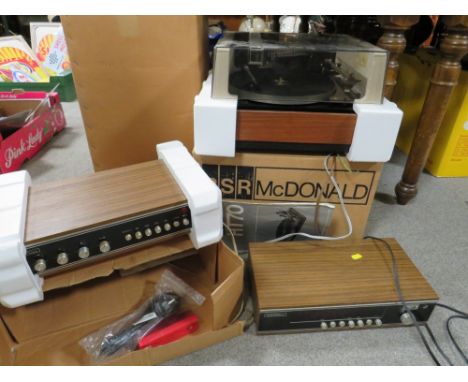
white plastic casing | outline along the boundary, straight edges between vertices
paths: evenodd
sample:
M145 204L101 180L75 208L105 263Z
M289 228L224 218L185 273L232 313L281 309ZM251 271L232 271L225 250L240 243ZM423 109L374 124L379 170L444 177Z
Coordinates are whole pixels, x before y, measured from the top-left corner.
M195 97L194 106L194 152L199 155L230 157L235 157L237 110L237 99L214 99L211 95L212 78L211 74L203 84L201 92ZM398 133L403 115L402 111L393 103L385 99L382 104L353 104L354 111L358 115L352 143L347 155L348 161L359 162L385 162L390 159Z
M164 162L187 198L189 207L191 212L192 226L190 237L195 248L199 248L216 243L221 240L223 232L222 207L222 196L220 190L207 175L180 141L172 141L156 145L158 158Z
M201 91L195 98L194 103L194 149L195 153L203 155L233 157L235 156L236 127L237 119L237 96L233 99L215 99L211 97L212 89L212 75L210 74L208 78L203 84Z
M19 171L0 175L0 298L0 303L6 307L13 308L34 302L43 300L42 284L43 280L38 276L33 274L26 260L26 249L24 243L24 237L28 192L31 181L29 174L25 171Z
M387 162L391 157L397 137L403 116L403 112L394 103L384 99L383 104L354 104L353 107L357 117L352 143L347 155L348 160L354 162Z

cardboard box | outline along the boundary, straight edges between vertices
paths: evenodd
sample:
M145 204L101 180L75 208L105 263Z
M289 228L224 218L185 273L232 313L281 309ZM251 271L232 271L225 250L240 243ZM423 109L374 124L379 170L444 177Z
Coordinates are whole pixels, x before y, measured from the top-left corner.
M90 364L87 354L78 343L81 338L129 313L153 293L154 287L165 269L169 269L206 297L205 303L193 311L200 317L200 328L196 333L164 346L136 351L112 360L106 364L117 365L148 365L159 364L176 357L189 353L242 334L243 330L243 322L230 323L238 311L243 288L244 263L239 257L230 251L222 243L202 249L197 254L160 267L141 269L123 276L116 273L102 279L96 279L82 285L78 288L59 288L60 283L50 286L45 301L15 309L0 308L0 364L7 365L86 365Z
M14 171L19 169L24 162L34 157L41 148L56 134L63 130L66 124L65 116L57 93L35 92L0 92L0 116L11 116L23 111L34 110L39 106L33 117L20 128L16 129L4 129L0 128L0 173L5 173Z
M154 158L155 144L176 139L182 141L187 148L193 148L193 100L207 74L207 25L203 16L65 16L61 19L64 29L79 101L94 167L97 171L150 160Z
M72 73L70 70L61 74L49 77L49 82L30 82L26 83L12 82L0 82L0 92L9 91L16 91L20 90L30 92L36 92L40 91L45 92L50 92L54 87L60 98L61 102L71 102L76 100L76 93Z
M328 203L335 205L330 226L326 235L333 236L344 235L347 231L347 224L340 206L338 196L325 171L323 164L325 157L319 156L248 153L237 153L235 158L203 156L193 155L207 173L220 188L225 202L238 202L240 211L244 202L265 205L273 202ZM350 163L352 173L347 169L344 161L336 160L335 177L342 191L346 206L353 225L353 238L362 238L365 232L367 221L377 188L383 165L382 163ZM244 233L249 226L255 225L257 221L248 221L242 218L231 217L225 211L224 216L226 223L230 226L238 240L242 240ZM330 160L330 168L334 167L334 160Z
M458 83L449 100L448 107L425 167L432 175L439 177L468 177L468 71L464 70L461 74ZM431 75L438 58L437 52L431 50L419 49L416 55L405 54L400 57L400 78L394 92L394 100L404 112L404 116L396 144L403 151L407 154L409 153L430 82Z

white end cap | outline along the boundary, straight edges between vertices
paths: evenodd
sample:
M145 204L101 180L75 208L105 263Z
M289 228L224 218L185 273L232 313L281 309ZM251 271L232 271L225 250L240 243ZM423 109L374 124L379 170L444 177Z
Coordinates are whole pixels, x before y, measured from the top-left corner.
M357 115L357 119L351 146L347 155L348 160L354 162L387 162L391 157L397 137L403 116L403 112L398 108L396 104L385 99L382 104L354 104L353 109Z
M199 248L216 243L221 240L223 232L222 209L222 197L220 189L217 187L191 155L181 142L177 141L171 141L156 145L157 157L164 162L175 179L188 201L188 204L191 211L192 227L190 237L195 248Z
M43 280L32 272L26 260L26 249L24 243L24 238L28 193L31 182L29 174L25 171L19 171L0 175L0 303L6 307L13 308L43 300L42 284Z
M236 135L237 113L237 96L233 99L215 99L211 97L212 81L212 75L210 74L204 83L200 92L194 99L194 152L201 155L231 157L235 156Z

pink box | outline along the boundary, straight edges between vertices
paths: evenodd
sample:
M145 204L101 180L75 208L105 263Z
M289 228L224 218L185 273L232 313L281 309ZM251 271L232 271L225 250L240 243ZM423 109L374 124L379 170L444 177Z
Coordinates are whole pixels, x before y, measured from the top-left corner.
M23 111L30 110L35 110L34 115L25 123L21 127L5 129L0 126L0 173L5 173L14 171L19 169L25 161L30 159L56 134L63 130L66 124L65 116L57 93L35 92L20 92L0 92L0 116L10 116Z

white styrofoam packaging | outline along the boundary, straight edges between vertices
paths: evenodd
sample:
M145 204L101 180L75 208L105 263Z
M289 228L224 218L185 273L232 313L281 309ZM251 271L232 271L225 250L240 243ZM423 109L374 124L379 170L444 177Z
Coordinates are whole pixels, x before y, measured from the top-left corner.
M403 112L398 108L396 104L385 99L382 104L354 104L353 108L357 116L357 119L351 146L347 155L347 159L352 162L387 162L391 157L396 141L403 116Z
M231 157L235 157L236 147L237 99L214 99L211 94L212 82L212 74L204 83L200 92L194 99L194 151L197 155ZM382 104L364 104L356 103L352 105L357 118L352 144L347 155L348 160L354 162L385 162L390 159L397 137L403 114L396 104L384 99Z
M216 243L221 240L223 232L222 207L222 197L220 189L215 185L180 141L172 141L156 145L158 158L164 162L173 176L186 197L191 212L192 226L190 237L195 248L199 248Z
M237 120L237 96L233 99L215 99L211 97L212 81L211 73L203 84L200 93L195 97L194 104L194 152L200 155L235 157L236 126Z
M0 298L0 303L7 307L13 308L34 302L43 300L42 284L43 280L38 276L33 274L26 260L26 249L24 243L24 237L28 194L31 178L25 170L0 175Z

